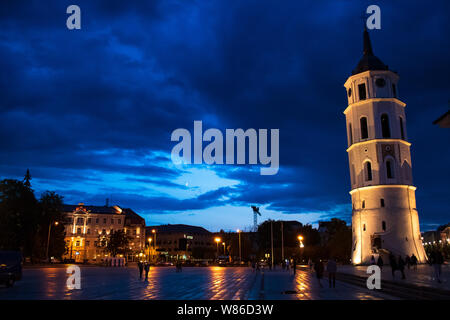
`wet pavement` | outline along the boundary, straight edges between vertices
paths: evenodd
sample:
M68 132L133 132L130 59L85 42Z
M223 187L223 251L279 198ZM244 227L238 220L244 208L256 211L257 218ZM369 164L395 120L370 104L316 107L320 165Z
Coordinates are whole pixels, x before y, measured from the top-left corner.
M441 289L450 291L450 265L446 264L441 266L441 283L438 282L434 273L434 268L427 264L417 265L417 270L405 268L405 275L406 279L401 279L401 275L400 271L395 271L395 277L392 276L392 271L389 265L383 267L381 274L381 281L387 280L399 283L405 283L415 285ZM368 277L367 271L367 266L338 266L338 272L343 272L356 275L363 277Z
M279 270L260 272L254 272L251 268L211 267L183 268L182 273L176 273L174 267L152 267L149 273L148 281L140 280L137 268L121 268L89 267L81 266L81 290L69 290L66 285L68 276L65 268L24 268L23 278L10 289L0 285L0 300L11 299L118 299L122 300L165 299L187 300L200 299L312 299L387 299L392 298L374 291L343 283L337 281L335 290L328 288L327 278L323 279L323 288L320 287L313 273L303 270L298 270L295 276L286 271Z

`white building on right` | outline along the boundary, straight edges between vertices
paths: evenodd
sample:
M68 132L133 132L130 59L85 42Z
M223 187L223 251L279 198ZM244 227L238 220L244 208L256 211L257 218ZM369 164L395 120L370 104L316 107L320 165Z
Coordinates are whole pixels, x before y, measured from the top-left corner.
M422 243L415 197L415 188L413 184L411 167L410 144L407 140L405 109L406 104L399 100L397 85L399 76L373 54L368 31L364 30L364 45L363 56L352 74L344 84L348 97L348 106L345 111L348 140L348 151L351 182L352 214L352 232L353 236L352 255L352 264L369 264L371 257L381 255L386 264L387 254L392 253L396 256L415 255L421 263L426 261L426 255Z

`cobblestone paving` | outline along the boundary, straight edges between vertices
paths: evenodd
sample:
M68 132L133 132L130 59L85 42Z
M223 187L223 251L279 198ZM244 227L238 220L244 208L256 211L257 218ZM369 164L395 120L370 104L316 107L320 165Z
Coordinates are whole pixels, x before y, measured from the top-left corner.
M324 280L324 289L320 287L313 275L308 271L298 271L295 277L287 272L279 270L264 272L264 282L262 272L255 273L249 268L224 268L220 267L188 268L183 268L183 272L177 274L174 267L159 267L151 268L148 281L140 280L137 268L119 268L87 267L81 266L81 290L67 290L66 285L67 276L65 268L28 268L24 269L23 279L15 284L13 288L0 287L0 300L13 299L100 299L108 300L115 299L125 300L160 299L192 300L197 299L297 299L373 299L390 298L368 290L338 282L336 289L329 289ZM296 292L292 294L281 293L288 290Z

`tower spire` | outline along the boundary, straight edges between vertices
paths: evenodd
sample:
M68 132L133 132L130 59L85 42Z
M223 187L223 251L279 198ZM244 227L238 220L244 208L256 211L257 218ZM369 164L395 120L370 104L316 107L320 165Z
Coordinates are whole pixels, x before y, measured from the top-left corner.
M363 55L359 62L357 66L352 72L353 75L366 71L371 70L388 70L388 66L383 63L380 59L376 57L373 53L372 47L368 31L365 25L363 35Z
M375 55L373 53L370 39L369 34L366 27L364 28L363 37L363 55L366 56L371 56Z

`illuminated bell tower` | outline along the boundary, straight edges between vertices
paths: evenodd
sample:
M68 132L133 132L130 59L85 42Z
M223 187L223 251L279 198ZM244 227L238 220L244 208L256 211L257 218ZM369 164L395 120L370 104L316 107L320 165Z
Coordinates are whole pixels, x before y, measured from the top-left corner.
M363 40L364 44L363 56L355 69L345 83L348 99L348 106L345 110L348 144L348 151L351 182L352 214L352 232L353 236L352 255L352 264L369 264L372 256L382 255L385 264L388 253L393 253L396 257L414 254L420 262L425 262L426 256L422 244L415 198L415 189L412 178L410 148L411 144L407 140L405 109L406 104L399 100L397 85L399 76L373 54L368 31L364 30Z

